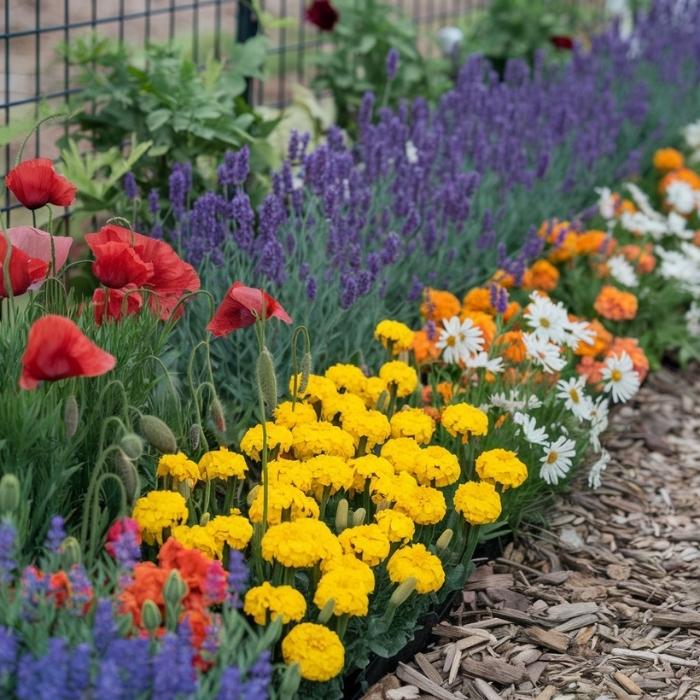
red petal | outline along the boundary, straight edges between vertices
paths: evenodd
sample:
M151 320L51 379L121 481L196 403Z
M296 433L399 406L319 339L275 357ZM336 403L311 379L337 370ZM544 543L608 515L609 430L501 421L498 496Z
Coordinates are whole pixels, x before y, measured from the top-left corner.
M45 158L38 158L25 161L16 166L6 177L6 185L20 202L28 209L36 209L48 204L55 204L59 206L66 206L72 203L75 196L76 188L67 180L55 172L52 161Z

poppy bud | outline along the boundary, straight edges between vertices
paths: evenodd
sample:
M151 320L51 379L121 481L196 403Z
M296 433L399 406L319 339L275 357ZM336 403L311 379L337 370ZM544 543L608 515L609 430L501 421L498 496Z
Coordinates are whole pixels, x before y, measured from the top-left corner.
M69 569L73 566L81 563L81 559L82 557L80 545L75 537L70 536L64 539L60 549L62 557L62 565L64 569Z
M160 610L155 602L151 598L144 601L141 610L141 619L144 628L153 634L162 625L162 618Z
M327 624L331 618L333 614L335 607L335 601L333 598L329 598L323 607L320 611L317 620L319 624Z
M140 436L134 433L128 433L122 437L120 441L120 446L128 458L132 460L137 460L143 455L143 442Z
M69 395L64 402L64 411L63 415L64 421L64 429L66 438L71 439L76 433L80 417L78 404L75 395Z
M446 550L449 546L452 540L454 533L452 529L448 528L439 537L436 542L436 547L438 552L442 552Z
M362 525L365 519L366 514L366 510L363 508L358 508L352 515L352 525L357 526Z
M227 426L223 406L217 395L215 396L211 403L210 410L212 419L218 431L225 434Z
M15 512L19 506L21 490L20 483L17 477L13 474L5 474L0 480L0 513L5 514L11 514Z
M130 503L134 502L140 491L140 487L138 473L136 468L125 452L121 448L117 448L113 456L113 462L114 468L124 486L127 495L127 499Z
M312 372L312 356L310 352L305 352L302 357L301 366L301 374L299 387L298 389L299 393L304 393L308 385L309 378Z
M301 678L298 663L291 663L293 664L287 665L279 688L279 698L290 698L297 697L297 693L300 683Z
M267 348L263 348L257 360L256 368L258 387L263 399L271 412L277 405L278 392L277 391L277 383L274 362L271 354Z
M338 534L348 527L348 523L349 507L347 499L342 498L339 502L336 510L335 523L335 529Z
M175 569L173 569L168 576L163 587L163 597L167 604L175 607L179 606L183 598L187 592L187 585L182 578L179 572Z
M191 447L193 451L197 451L199 447L200 443L201 431L201 426L198 424L193 424L190 429L189 435L190 443Z
M171 429L158 417L151 415L142 415L140 419L140 431L145 438L151 445L164 454L173 454L177 452L177 441Z

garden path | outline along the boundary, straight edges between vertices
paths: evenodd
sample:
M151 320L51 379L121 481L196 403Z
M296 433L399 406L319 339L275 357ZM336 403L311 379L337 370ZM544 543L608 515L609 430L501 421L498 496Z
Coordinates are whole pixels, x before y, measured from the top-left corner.
M545 530L533 527L505 549L502 558L479 565L449 619L434 630L438 636L435 644L369 691L364 700L463 699L507 699L570 700L594 698L700 698L700 372L673 372L662 370L651 376L634 401L615 413L604 442L613 457L597 492L587 488L585 469L577 478L569 495L559 499Z

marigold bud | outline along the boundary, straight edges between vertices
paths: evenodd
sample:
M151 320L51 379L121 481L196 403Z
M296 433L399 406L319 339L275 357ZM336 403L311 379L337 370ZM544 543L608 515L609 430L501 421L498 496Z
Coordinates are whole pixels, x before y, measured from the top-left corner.
M274 410L277 405L277 400L278 396L277 389L277 383L273 357L267 348L263 348L257 360L256 368L258 387L263 399L270 411Z
M129 459L133 460L137 460L142 456L144 447L143 442L140 436L134 433L127 433L120 439L120 446Z
M73 566L81 563L82 555L80 545L75 537L69 536L64 539L60 549L61 553L62 565L64 569L69 569Z
M445 551L449 546L452 540L454 533L453 529L447 528L439 537L436 542L436 547L439 552Z
M141 610L141 619L144 628L153 634L162 625L162 618L160 610L157 605L153 600L148 599L144 601Z
M353 512L352 517L352 522L353 526L358 526L363 524L365 519L366 514L366 510L363 508L359 508Z
M218 396L215 395L211 403L210 410L211 416L217 430L222 433L226 433L227 426L223 406Z
M17 477L13 474L5 474L0 480L0 513L5 514L10 514L16 511L19 506L21 491L20 483Z
M335 601L332 597L326 601L326 602L322 609L320 610L317 621L321 624L327 624L332 617L335 606Z
M409 577L394 590L390 599L390 605L398 607L408 599L414 591L416 587L417 581L415 577Z
M297 662L287 665L279 688L279 698L292 698L297 697L297 693L301 679L299 665Z
M145 438L151 445L164 454L173 454L177 452L177 441L173 433L166 423L156 416L150 415L142 415L140 419L140 431Z
M338 534L348 527L349 505L347 499L342 498L339 502L336 510L335 523L335 529Z
M69 395L64 402L64 411L63 415L64 421L64 429L66 438L71 439L75 434L77 430L80 416L78 404L75 395Z
M210 512L206 512L201 515L200 520L199 522L200 526L206 526L209 522L211 518Z

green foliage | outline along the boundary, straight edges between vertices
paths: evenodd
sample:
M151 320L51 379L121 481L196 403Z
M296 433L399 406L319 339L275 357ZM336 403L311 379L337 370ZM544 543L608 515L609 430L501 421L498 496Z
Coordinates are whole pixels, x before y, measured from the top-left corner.
M269 149L264 140L276 122L265 121L248 106L243 97L247 78L261 78L267 47L266 38L258 37L232 47L229 57L224 62L209 58L202 69L180 49L170 45L152 45L140 53L109 40L94 38L79 40L62 49L70 62L79 69L78 80L82 88L76 104L82 108L71 121L78 126L82 135L91 137L97 150L113 153L127 143L138 144L150 143L149 151L136 161L132 170L138 182L145 188L157 187L167 190L167 179L173 163L189 161L194 165L194 187L200 188L215 181L215 168L227 149L235 149L247 144L252 148L253 170L263 173L267 168Z
M384 96L384 103L395 104L400 100L420 96L430 100L434 99L450 86L447 63L441 60L427 59L418 51L415 28L412 21L402 16L395 6L386 4L380 0L340 0L337 4L340 18L331 34L332 50L318 57L318 72L313 84L316 89L330 91L335 101L338 113L338 125L351 131L354 127L354 120L363 94L368 91ZM399 52L399 68L395 80L388 84L386 73L386 57L391 47Z

